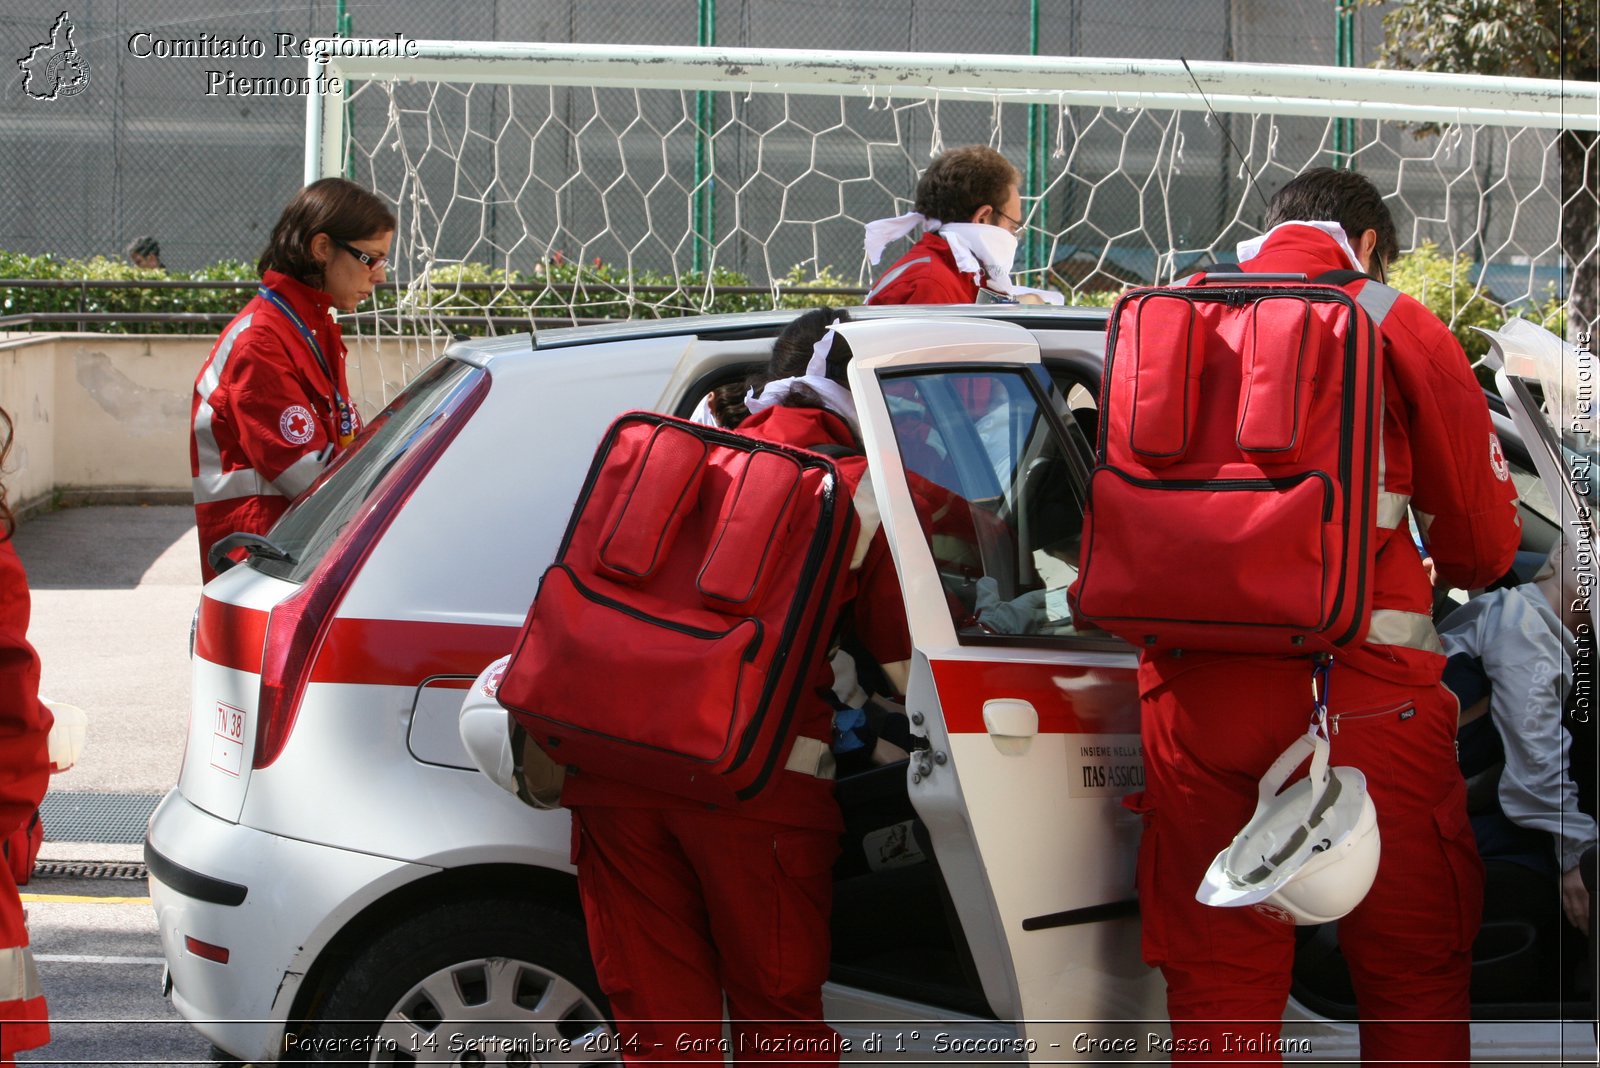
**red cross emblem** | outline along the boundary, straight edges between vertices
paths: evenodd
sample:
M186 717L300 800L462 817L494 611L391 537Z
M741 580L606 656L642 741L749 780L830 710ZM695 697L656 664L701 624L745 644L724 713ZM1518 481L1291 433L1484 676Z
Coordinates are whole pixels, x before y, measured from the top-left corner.
M291 405L282 412L279 423L281 433L286 442L292 445L303 445L311 441L314 436L314 423L311 412L302 405Z

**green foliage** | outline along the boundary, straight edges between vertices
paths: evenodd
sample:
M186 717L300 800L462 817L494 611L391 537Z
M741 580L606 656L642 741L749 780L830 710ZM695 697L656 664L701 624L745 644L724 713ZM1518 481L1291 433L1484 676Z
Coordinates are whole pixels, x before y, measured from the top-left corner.
M1385 41L1381 51L1382 64L1402 69L1526 77L1595 79L1597 61L1595 9L1592 0L1404 0L1400 3L1387 3L1383 0L1361 0L1368 7L1383 2L1388 9L1384 17Z
M854 283L826 269L812 275L798 264L769 287L753 285L747 276L720 266L709 274L633 269L597 261L578 263L558 257L528 273L469 261L434 266L403 288L392 282L378 288L364 310L399 310L403 330L428 329L431 316L456 316L465 321L449 324L450 332L482 334L487 328L486 316L526 319L555 318L588 321L750 311L857 303L861 295ZM257 277L253 263L222 261L186 274L143 269L106 257L78 260L0 251L0 315L60 312L234 314L249 297ZM68 286L56 288L5 286L9 279L43 279L69 281L235 281L247 284L234 288L207 289L178 286L107 288ZM105 330L119 332L215 332L215 324L143 323L71 324L42 322L45 328ZM372 320L356 316L347 329L364 330Z
M857 292L849 292L857 288L857 284L825 267L808 278L803 265L798 264L776 282L779 293L778 306L784 308L834 307L857 305L864 297Z
M193 313L234 314L248 297L249 288L192 289L178 286L110 288L67 286L57 288L6 286L4 280L42 279L75 282L114 281L130 282L183 280L256 282L254 267L237 261L225 261L187 275L134 267L125 261L98 256L83 261L0 251L0 315L31 313ZM58 324L40 323L69 330L94 329L133 333L214 332L215 326L208 323L123 323L86 325L63 322Z
M1488 371L1479 364L1489 347L1488 341L1476 328L1496 329L1511 317L1518 316L1529 319L1559 334L1565 328L1563 302L1553 294L1547 294L1542 301L1508 309L1475 283L1479 271L1466 255L1446 256L1434 243L1425 243L1394 261L1388 273L1388 283L1415 298L1448 325L1469 357L1478 368L1480 378L1489 386Z
M1062 286L1069 294L1068 303L1073 306L1088 307L1113 307L1125 291L1121 289L1085 289L1075 293Z
M1465 255L1450 257L1442 253L1434 243L1425 243L1392 263L1388 273L1389 284L1415 298L1451 327L1458 340L1474 362L1487 352L1487 342L1473 327L1494 327L1505 321L1504 311L1473 283L1476 273L1470 260Z

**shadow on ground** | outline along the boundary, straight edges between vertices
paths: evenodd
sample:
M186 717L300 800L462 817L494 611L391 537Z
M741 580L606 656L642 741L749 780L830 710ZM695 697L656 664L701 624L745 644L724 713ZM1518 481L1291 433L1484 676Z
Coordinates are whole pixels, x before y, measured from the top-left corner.
M25 564L31 589L129 589L142 585L198 584L199 560L195 542L193 509L183 506L157 505L116 507L68 508L31 518L18 526L13 543Z

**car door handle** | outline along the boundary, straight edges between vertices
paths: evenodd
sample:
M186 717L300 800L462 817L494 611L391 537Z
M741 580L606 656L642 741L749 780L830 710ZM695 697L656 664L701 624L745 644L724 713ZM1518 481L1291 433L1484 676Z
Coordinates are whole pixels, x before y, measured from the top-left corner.
M986 700L983 706L983 717L986 729L998 751L1007 755L1021 755L1027 752L1034 737L1038 734L1039 720L1037 710L1029 701L1018 699L1001 698Z

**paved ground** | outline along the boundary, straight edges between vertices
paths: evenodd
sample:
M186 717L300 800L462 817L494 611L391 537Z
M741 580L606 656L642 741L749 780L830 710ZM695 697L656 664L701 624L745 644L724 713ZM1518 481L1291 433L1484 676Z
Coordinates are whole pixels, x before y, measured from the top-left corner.
M33 518L19 526L13 541L28 571L33 598L33 617L29 636L42 658L42 693L86 709L90 723L88 742L78 766L52 783L53 790L89 792L163 793L176 783L189 712L189 633L200 590L198 555L192 510L186 506L74 508Z
M68 794L162 794L176 783L189 710L189 627L199 595L198 562L192 510L186 507L93 507L64 510L24 522L14 538L28 572L34 601L30 638L42 657L44 694L84 707L90 718L89 738L78 767L52 781L52 790ZM52 1044L19 1058L24 1064L207 1064L210 1045L178 1017L160 991L162 964L154 915L142 880L36 876L24 890L30 932L50 1010ZM130 864L142 859L140 845L46 840L40 861Z

